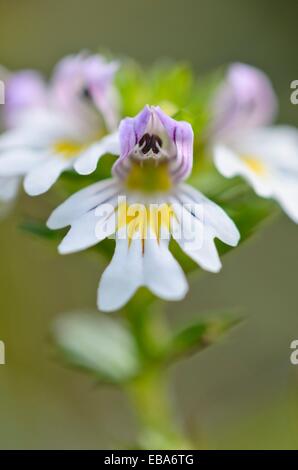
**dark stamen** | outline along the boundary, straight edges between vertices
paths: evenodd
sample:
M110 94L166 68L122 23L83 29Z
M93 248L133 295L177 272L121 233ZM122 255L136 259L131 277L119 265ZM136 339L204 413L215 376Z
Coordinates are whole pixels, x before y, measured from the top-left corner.
M88 100L92 99L90 92L90 90L86 87L84 87L81 92L81 95L83 99L87 99Z
M151 146L152 150L155 154L157 154L159 153L159 149L160 148L162 147L162 141L160 137L155 135L153 135L152 138L152 142ZM158 147L157 148L156 142L159 145L159 148Z
M144 154L148 153L151 148L151 143L152 137L147 133L145 134L144 134L139 143L139 146L143 146L144 142L145 143L144 147L142 149L142 153Z
M147 133L142 136L139 142L139 147L143 147L141 150L144 155L148 153L151 149L153 153L157 154L159 153L159 149L156 144L158 144L160 148L162 145L162 141L160 137L156 135L151 135Z

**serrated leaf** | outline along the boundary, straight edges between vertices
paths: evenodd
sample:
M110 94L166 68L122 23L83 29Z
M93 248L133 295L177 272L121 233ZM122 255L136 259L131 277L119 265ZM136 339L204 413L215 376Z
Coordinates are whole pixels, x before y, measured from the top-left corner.
M138 355L138 349L134 338L124 324L113 320L98 313L84 313L79 312L61 315L54 324L52 331L54 340L62 357L68 365L85 370L90 373L99 380L103 382L115 384L126 382L138 374L140 366Z
M166 354L170 360L176 359L182 357L182 356L196 353L217 342L221 336L235 326L240 323L241 319L230 315L225 314L221 317L215 317L201 320L183 328L175 334L172 337Z

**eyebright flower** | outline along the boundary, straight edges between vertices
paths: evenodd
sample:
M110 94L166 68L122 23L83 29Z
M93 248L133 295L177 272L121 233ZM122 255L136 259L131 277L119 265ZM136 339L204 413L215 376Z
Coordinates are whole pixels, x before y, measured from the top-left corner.
M264 73L256 68L242 63L234 63L229 67L225 78L216 93L212 103L212 110L213 118L212 129L213 137L218 141L234 135L234 133L268 125L273 121L277 111L277 100L270 81Z
M215 272L220 270L221 264L214 241L215 237L232 246L238 245L239 233L233 222L222 209L195 189L183 182L191 172L193 157L193 130L189 123L175 120L169 117L158 107L146 106L136 117L123 119L119 127L120 155L112 169L113 177L92 185L73 195L54 211L48 221L48 227L55 229L72 226L59 247L60 253L64 254L79 251L95 245L106 237L115 236L116 242L115 252L111 262L102 275L98 291L98 306L100 310L107 311L117 310L131 298L139 287L146 286L156 295L167 300L178 300L184 297L188 289L186 278L181 268L169 250L169 242L171 237L179 244L183 251L204 269Z
M118 153L118 140L115 133L107 133L114 130L118 120L118 106L113 81L114 74L117 68L117 63L107 63L99 56L80 55L66 58L57 66L50 84L46 86L39 74L27 71L12 75L6 83L7 99L4 110L6 121L11 128L0 137L0 178L17 178L24 177L24 186L27 193L32 196L44 193L52 186L64 170L75 168L80 174L94 171L100 157L106 153Z
M30 107L41 107L45 104L46 92L45 85L41 77L37 72L30 70L14 73L10 73L1 66L0 71L1 79L5 85L5 102L1 107L1 130L6 130L14 127L19 123L23 114ZM6 208L10 207L8 203L12 202L17 195L20 183L20 177L14 175L10 176L0 176L0 202L5 204L1 206L1 215L6 212Z
M262 72L250 66L242 64L234 64L229 69L225 80L214 100L213 145L213 154L216 167L222 175L229 178L239 175L245 178L259 196L266 198L274 198L291 219L298 224L298 129L287 126L271 126L277 108L275 95L268 79Z
M28 70L30 69L12 73L7 72L4 78L5 86L5 100L3 114L4 124L6 129L13 128L21 123L22 116L27 112L31 110L45 107L47 104L48 97L46 84L41 74L34 70Z

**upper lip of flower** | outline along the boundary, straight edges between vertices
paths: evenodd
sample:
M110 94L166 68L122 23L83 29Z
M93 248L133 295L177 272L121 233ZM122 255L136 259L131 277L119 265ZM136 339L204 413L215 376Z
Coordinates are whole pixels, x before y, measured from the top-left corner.
M213 120L212 127L213 139L218 140L226 139L232 136L237 132L268 125L272 123L276 114L277 108L277 99L271 83L268 77L260 70L254 67L240 63L233 63L228 69L226 75L217 92L212 103L213 113Z
M167 134L161 121L157 113L157 108L151 106L147 108L149 111L147 118L147 123L143 134L137 141L133 149L129 158L141 161L145 159L163 160L168 159L171 157L175 157L176 151L176 147Z
M169 173L174 182L180 181L186 178L191 171L193 159L193 130L189 123L182 121L177 121L168 116L157 106L147 106L134 118L126 118L122 120L119 127L120 155L113 168L113 173L121 179L124 179L129 171L132 161L141 162L152 159L158 163L167 161L169 164Z

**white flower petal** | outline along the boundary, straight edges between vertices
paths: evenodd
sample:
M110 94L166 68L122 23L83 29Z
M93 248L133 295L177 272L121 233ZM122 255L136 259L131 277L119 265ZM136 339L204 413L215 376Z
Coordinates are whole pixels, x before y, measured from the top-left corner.
M253 188L258 195L266 198L271 197L278 201L281 206L286 213L294 222L298 222L298 129L288 126L276 126L272 127L259 128L245 132L234 137L226 146L218 144L215 148L215 163L219 171L225 176L230 177L237 174L243 176ZM253 167L249 164L249 160L253 163ZM258 171L259 164L260 166L261 171ZM256 163L256 170L253 168Z
M34 110L31 109L22 115L22 125L18 128L23 134L27 133L30 139L34 139L35 145L47 145L60 140L71 140L75 138L80 129L76 124L76 117L64 112L59 111L55 108L47 107L49 108L41 108ZM35 134L35 140L34 137L34 132Z
M29 150L23 149L16 149L14 150L6 150L4 153L0 154L0 176L8 176L6 177L15 176L20 176L25 174L38 164L43 161L45 155L41 155L37 152Z
M237 175L243 176L259 196L264 197L273 197L274 190L273 187L274 181L279 172L281 180L285 174L297 174L298 170L298 129L288 126L275 126L273 127L260 128L236 134L231 141L221 144L215 145L214 150L214 158L215 164L218 169L224 176L229 177ZM250 159L260 165L263 170L259 172L252 169L248 163ZM247 161L245 161L245 156L248 156Z
M287 180L276 181L274 188L274 198L277 200L284 211L295 223L298 223L298 180L295 181Z
M248 183L252 186L255 192L260 196L266 198L271 197L272 195L271 179L267 177L260 176L249 168L249 166L241 159L239 155L230 148L226 146L222 145L217 145L214 149L214 159L215 165L220 173L225 177L230 178L238 175L244 177ZM243 151L243 155L246 153Z
M144 284L156 295L166 300L180 300L184 298L188 290L188 285L183 271L179 264L170 253L167 240L157 240L152 233L145 239L144 256Z
M234 177L239 174L242 169L242 164L240 161L239 156L226 146L222 145L216 145L214 148L214 161L217 168L220 173L224 176L228 178Z
M180 239L182 244L188 246L188 249L197 249L201 247L203 242L204 232L205 228L203 222L203 216L202 220L194 216L191 209L187 206L178 202L173 198L173 202L172 207L174 211L176 218L171 218L171 228L172 234L175 239ZM201 206L200 211L201 213Z
M215 273L220 272L222 265L214 242L214 238L211 233L209 235L206 230L202 247L196 251L188 251L187 254L205 270Z
M259 128L241 133L235 136L230 145L237 154L252 155L259 159L259 161L265 164L270 168L280 164L287 167L297 169L298 167L297 151L298 147L298 129L290 126L279 125L277 126Z
M115 252L111 262L104 272L101 278L98 291L98 308L103 311L110 311L117 310L127 303L129 299L133 296L136 291L143 283L142 264L143 266L142 251L142 241L138 238L133 239L129 244L127 239L121 239L117 238Z
M60 254L67 254L83 250L95 245L104 239L115 233L116 227L116 220L114 210L112 206L109 214L105 214L104 217L99 218L97 215L97 208L81 216L78 220L74 221L69 231L61 243L58 248Z
M201 207L200 212L202 216L202 221L205 227L206 226L212 227L215 236L225 243L231 246L236 246L238 243L240 238L240 234L235 224L223 209L194 188L188 185L184 184L180 186L182 190L177 190L177 195L182 202L187 202L185 195L189 197L197 204Z
M51 111L47 109L43 110L30 110L22 114L22 120L19 126L3 133L0 137L0 151L15 149L22 147L39 149L44 148L60 140L72 140L80 130L80 129L74 127L74 123L69 117L64 114Z
M103 155L110 153L115 155L119 155L120 151L120 146L119 142L118 133L114 133L105 137L98 142L90 146L76 161L74 165L75 170L80 174L85 175L89 174L95 171L99 160Z
M59 159L53 156L49 156L45 161L34 168L27 174L24 180L24 189L30 196L34 196L42 194L49 190L57 180L62 172L67 168L69 168L70 164L67 160Z
M18 149L18 147L39 147L42 143L39 133L30 128L31 129L23 128L19 128L4 132L0 137L0 151L8 151Z
M198 244L197 247L193 244L189 244L183 237L176 235L180 233L179 222L173 218L172 225L172 233L173 237L179 245L184 252L192 259L204 269L211 272L219 272L222 266L214 241L214 232L212 228L207 226L205 228L204 226L203 239L202 243Z
M52 229L57 229L65 227L69 225L74 221L85 213L101 204L119 192L118 183L115 179L111 178L106 180L96 183L81 190L74 194L54 210L47 222L47 226Z

